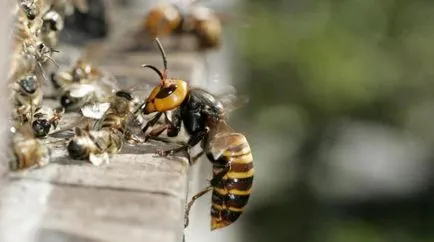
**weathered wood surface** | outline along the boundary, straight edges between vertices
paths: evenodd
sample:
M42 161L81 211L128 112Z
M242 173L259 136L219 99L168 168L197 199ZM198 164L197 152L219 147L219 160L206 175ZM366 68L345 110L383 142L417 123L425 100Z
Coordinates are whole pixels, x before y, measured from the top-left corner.
M9 128L6 124L9 117L11 108L9 102L8 96L9 92L7 79L7 75L9 67L9 59L8 57L10 53L9 44L10 38L0 38L0 86L1 84L0 93L0 102L2 103L2 107L0 110L0 120L4 123L0 127L0 135L5 138L9 133ZM8 11L14 3L11 1L0 1L0 36L6 36L10 33L10 29L12 17L8 12ZM2 181L1 177L7 172L7 166L6 162L0 162L0 186L2 186ZM8 146L8 142L0 142L0 153L5 154L9 148Z
M122 153L113 156L109 164L96 167L82 161L74 161L68 158L63 142L49 145L53 150L52 163L45 167L29 171L10 174L0 190L0 241L42 241L144 241L180 241L182 236L184 207L187 191L187 174L188 164L185 158L175 157L169 159L156 156L154 151L169 146L152 144L138 146L124 147ZM183 70L183 65L188 65L188 54L185 59L180 54L178 60L172 59L172 63L183 62L183 64L174 65L173 72L185 76L191 76L192 68ZM157 59L148 54L139 60L153 62ZM107 68L117 75L124 75L113 68ZM145 71L141 70L144 78L148 78ZM71 115L67 115L63 121L68 121Z
M9 173L3 180L0 189L0 242L30 242L114 241L155 241L164 242L181 241L183 232L184 217L184 207L187 194L189 172L186 159L182 157L163 158L154 156L156 149L168 146L152 144L124 148L121 154L114 155L109 164L96 167L82 161L75 161L68 158L64 145L61 143L51 144L53 161L47 166L39 169L16 173ZM103 68L117 77L126 77L129 81L122 83L122 87L158 83L158 78L155 74L140 67L144 63L163 65L158 52L143 51L127 52L106 50L97 59ZM171 76L185 79L197 84L203 76L204 67L200 55L189 52L179 51L169 55L169 67ZM73 62L80 52L73 47L61 46L63 53L57 59L67 58L59 62L64 65ZM116 41L110 48L121 46Z
M0 241L46 241L53 237L58 241L181 241L186 179L186 164L184 160L178 158L173 160L156 158L149 154L121 154L112 157L111 164L97 167L79 162L73 162L60 156L59 163L49 165L44 168L25 173L11 175L8 183L0 192Z

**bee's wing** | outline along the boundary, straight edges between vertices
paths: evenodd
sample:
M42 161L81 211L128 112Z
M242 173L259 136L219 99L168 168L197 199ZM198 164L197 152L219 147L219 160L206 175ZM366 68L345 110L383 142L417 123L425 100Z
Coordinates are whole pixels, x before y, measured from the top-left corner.
M129 133L135 135L139 134L143 127L146 121L140 112L134 112L133 113L129 113L126 120L126 125L127 129L125 129L125 130L126 133L123 134Z
M82 116L77 118L70 123L65 126L62 127L58 130L54 131L50 133L49 134L50 137L59 138L69 138L75 135L77 135L77 131L79 132L83 129L79 128L84 126L89 125L90 119Z
M65 108L63 107L57 107L52 109L53 113L56 113L57 115L61 115L65 113Z
M130 93L133 94L134 98L138 99L135 101L141 104L144 102L149 95L152 89L153 89L153 85L152 85L148 83L141 83L136 85L135 85L126 89L125 90Z
M73 83L73 78L70 72L66 71L59 71L57 72L52 74L50 80L51 78L51 83L57 88L64 88Z
M106 102L105 103L101 103L89 104L86 105L81 108L81 112L84 117L94 119L98 119L98 120L102 118L106 112L110 107L110 103Z
M120 85L118 81L114 75L105 71L101 70L102 74L101 73L102 77L99 79L100 83L100 84L104 85L106 88L111 90L112 92L120 89Z
M68 88L68 89L70 92L71 97L78 98L80 98L89 94L90 93L94 92L96 88L92 85L88 84L75 84Z
M227 94L223 94L225 95L221 95L217 96L218 100L222 103L225 109L226 114L230 114L231 113L235 110L241 108L246 105L249 101L249 100L248 96L243 95Z
M219 91L214 93L213 96L223 105L226 114L230 114L231 113L235 110L240 108L246 105L249 101L249 97L245 95L238 94L236 88L230 85L223 85L225 86L218 88L221 90ZM217 80L216 84L220 83ZM205 89L199 88L201 89L206 91Z

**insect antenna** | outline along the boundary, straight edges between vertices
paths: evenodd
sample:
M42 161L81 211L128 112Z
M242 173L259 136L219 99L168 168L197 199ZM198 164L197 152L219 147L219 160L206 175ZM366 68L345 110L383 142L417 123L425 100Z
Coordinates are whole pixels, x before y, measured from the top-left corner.
M161 43L158 38L155 38L155 41L159 49L162 56L164 69L164 73L166 74L167 70L167 56Z
M154 66L146 64L143 64L142 67L147 68L149 68L153 70L159 75L162 82L163 82L164 78L164 77L160 70Z

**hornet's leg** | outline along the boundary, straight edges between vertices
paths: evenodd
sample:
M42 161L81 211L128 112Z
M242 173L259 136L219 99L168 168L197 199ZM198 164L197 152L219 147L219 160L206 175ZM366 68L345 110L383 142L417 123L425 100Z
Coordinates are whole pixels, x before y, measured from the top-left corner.
M219 171L217 174L213 175L213 177L210 181L211 186L215 187L220 185L218 184L221 183L221 182L223 178L227 173L230 169L230 166L228 165L224 167L223 170Z
M154 129L147 135L146 136L145 141L149 140L147 139L152 139L162 141L166 143L170 143L170 140L165 139L161 138L161 140L157 137L166 130L167 130L167 134L169 137L173 137L177 136L181 128L181 121L180 117L176 114L174 114L173 118L174 120L172 121L168 118L166 113L164 113L165 117L165 124L159 127ZM182 145L186 145L184 141Z
M172 114L172 121L170 121L166 114L166 122L171 124L170 125L168 128L167 133L168 138L169 137L175 137L179 134L182 124L182 119L179 108L178 110L175 110Z
M160 112L156 114L152 119L148 121L143 129L142 128L142 133L145 134L148 128L154 126L156 124L163 113L164 112Z
M202 157L203 154L205 154L205 151L201 150L203 151L199 152L200 153L192 157L190 157L190 153L187 151L188 164L191 166L197 163L195 162L201 157Z
M151 138L157 137L163 133L163 132L169 128L170 124L165 124L152 130L151 131L150 133L145 136L145 142Z
M190 159L189 161L190 165L191 165L195 164L200 157L205 154L205 150L204 152L203 150L195 156Z
M165 122L165 124L152 130L146 137L145 141L146 141L151 137L156 137L160 135L166 130L170 128L176 126L170 120L167 116L167 114L168 113L164 112Z
M209 130L208 126L204 131L199 132L195 135L191 136L186 145L184 145L180 147L164 151L159 152L160 155L163 156L172 155L179 152L187 150L188 152L190 148L191 148L197 144L208 134Z
M209 186L192 197L191 201L187 204L185 215L184 219L185 219L184 229L185 228L188 226L189 222L189 215L191 208L196 200L207 193L213 189L213 187L211 186Z

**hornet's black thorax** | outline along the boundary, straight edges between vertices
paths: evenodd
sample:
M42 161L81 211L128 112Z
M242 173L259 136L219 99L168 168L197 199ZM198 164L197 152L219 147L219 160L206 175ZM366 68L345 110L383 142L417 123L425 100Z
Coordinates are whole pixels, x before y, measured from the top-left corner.
M189 93L184 101L181 105L180 112L182 121L184 124L186 130L189 135L194 135L201 131L205 130L208 121L211 116L218 117L223 113L223 107L221 103L213 96L209 93L203 90L199 89L192 89Z
M202 112L204 108L204 104L200 102L200 100L191 92L184 101L181 106L181 118L184 124L186 130L189 135L194 135L201 131L205 129L206 120Z

